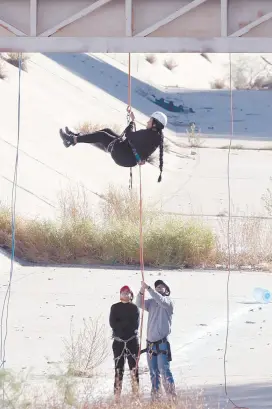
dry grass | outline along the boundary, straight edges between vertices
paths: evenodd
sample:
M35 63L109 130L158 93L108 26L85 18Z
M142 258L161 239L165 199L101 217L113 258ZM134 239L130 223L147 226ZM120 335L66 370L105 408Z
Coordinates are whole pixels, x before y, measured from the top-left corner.
M83 318L83 327L79 332L77 336L75 333L74 318L72 316L70 326L70 338L64 340L65 346L64 359L67 364L68 369L67 374L72 376L93 377L97 369L105 360L109 354L108 341L105 330L105 326L100 323L99 319L88 318L88 319Z
M11 52L6 54L5 59L7 62L19 68L20 60L20 54L18 53L11 53ZM27 62L29 59L28 55L22 54L21 66L22 70L26 71L27 73Z
M202 409L207 406L207 400L203 395L203 391L191 389L181 384L175 404L164 395L157 401L152 403L146 396L146 389L140 384L139 396L123 392L118 403L114 401L114 397L108 397L108 388L101 384L97 383L99 379L94 371L101 365L109 351L107 346L108 342L103 326L99 324L99 319L95 320L90 319L84 322L83 330L79 332L78 336L74 338L74 327L72 321L71 330L71 338L65 344L65 353L68 372L59 369L58 373L51 374L42 381L40 385L29 381L30 371L25 369L19 373L1 368L0 373L0 407L7 409L66 409L70 408L79 409L109 409L115 406L119 408L142 409L172 409L173 407L181 409Z
M171 71L177 67L178 65L178 63L173 59L167 59L163 61L165 62L164 63L163 65L168 69Z
M188 142L190 147L194 148L198 148L202 146L205 141L202 136L200 132L198 130L195 124L196 123L192 123L188 129L187 128L186 132L188 136Z
M21 396L19 401L15 399L13 400L3 400L0 398L1 407L8 409L80 409L111 409L114 407L121 409L203 409L209 407L201 395L193 397L186 397L182 396L178 397L175 403L165 399L155 402L142 398L136 398L132 395L124 395L118 403L113 399L101 397L95 399L92 395L92 389L91 385L83 386L85 392L81 393L79 391L80 385L75 384L71 379L68 378L58 379L58 385L54 385L55 392L48 392L46 397L41 397L38 393L32 398Z
M157 60L157 58L155 54L149 54L145 55L145 57L146 61L150 63L150 64L154 64Z
M238 55L233 58L232 67L232 84L234 89L241 90L254 90L271 89L272 79L272 68L271 64L266 59L262 57L258 59L255 57ZM225 89L229 88L230 74L226 73L223 78L218 78L210 83L211 89ZM227 72L230 67L226 66Z
M271 87L272 69L271 64L265 59L261 58L257 59L254 57L248 55L248 56L237 55L233 62L232 67L232 76L233 86L238 90L249 90L253 89L258 90ZM229 82L229 76L227 76L226 81Z
M96 387L97 379L76 379L70 376L60 375L49 376L47 384L42 386L37 385L35 386L27 381L28 376L7 370L0 369L0 402L1 408L10 409L77 409L109 409L113 407L117 407L121 409L170 409L174 408L179 409L203 409L210 406L207 398L203 397L203 391L186 388L179 392L175 404L164 396L159 400L153 403L140 392L138 397L131 394L127 394L123 393L118 403L114 401L114 397L110 398L103 391L104 387L101 384L101 395L94 397L93 391Z
M269 215L272 216L272 192L270 188L267 188L266 192L263 194L262 199L263 202L266 210ZM272 179L270 176L270 181L272 181Z
M4 65L4 61L0 59L0 79L5 79L6 77L5 69Z
M237 145L231 145L230 149L233 150L243 150L245 149L244 146L240 144L235 144ZM229 145L225 145L223 146L218 148L218 149L222 149L226 150L225 149L229 150ZM256 150L256 148L251 148L252 149ZM246 148L246 149L250 149L250 148Z
M79 133L86 134L91 133L105 128L105 125L104 125L90 121L86 121L84 122L79 124L75 127L76 131L77 132L81 132ZM111 125L110 124L106 127L112 129L116 134L120 135L122 131L121 127L120 126L115 124Z
M259 266L264 263L270 263L272 258L272 220L265 220L257 216L245 216L243 217L235 217L231 218L229 231L231 262L232 267L250 266ZM228 219L221 217L219 220L219 225L220 233L217 240L217 250L216 259L218 263L228 266Z
M91 212L87 198L84 191L76 193L71 191L60 196L59 216L55 221L39 220L32 220L17 216L16 243L16 256L29 261L39 263L102 264L139 265L139 198L137 193L109 187L95 214ZM228 266L228 221L227 217L219 217L219 227L215 231L208 223L192 218L186 218L176 215L165 215L155 211L151 203L144 203L143 223L145 265L157 267L190 267L223 265ZM272 221L252 215L240 217L231 217L230 230L231 265L236 266L258 266L263 263L271 264L272 254ZM10 251L11 247L11 219L10 210L2 206L0 212L0 246ZM240 214L236 210L231 214Z
M226 88L226 84L225 80L221 79L216 79L210 83L211 90L212 89L224 89Z
M60 216L56 221L38 220L27 219L19 216L17 218L16 241L16 256L23 259L34 262L57 263L76 263L139 264L139 199L136 193L131 194L126 191L121 191L110 188L106 194L99 210L99 216L90 213L85 195L64 195L60 207ZM163 216L153 211L151 204L146 204L144 210L145 264L151 266L182 266L186 264L198 265L206 259L214 246L214 237L208 225L193 221L185 222L182 217ZM11 246L11 218L9 209L2 207L0 213L0 246L10 250Z

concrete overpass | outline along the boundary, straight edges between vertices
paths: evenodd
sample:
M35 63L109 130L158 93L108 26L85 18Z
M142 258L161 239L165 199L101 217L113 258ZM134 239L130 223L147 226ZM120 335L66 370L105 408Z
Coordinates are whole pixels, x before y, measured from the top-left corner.
M0 51L44 52L48 51L69 52L252 52L272 52L272 1L266 0L131 0L0 0Z

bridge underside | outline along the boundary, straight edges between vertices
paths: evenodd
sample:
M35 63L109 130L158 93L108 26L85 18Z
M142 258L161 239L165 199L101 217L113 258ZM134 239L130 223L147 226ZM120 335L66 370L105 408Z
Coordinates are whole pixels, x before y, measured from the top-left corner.
M63 52L247 52L272 52L272 0L84 0L0 0L0 51L44 52L48 51Z

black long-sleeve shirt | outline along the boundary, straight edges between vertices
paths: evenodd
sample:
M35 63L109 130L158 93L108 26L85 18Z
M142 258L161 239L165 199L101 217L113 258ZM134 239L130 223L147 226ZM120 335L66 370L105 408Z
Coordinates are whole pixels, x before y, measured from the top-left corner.
M139 309L135 304L131 303L125 303L119 302L112 305L110 312L109 322L111 327L113 331L113 335L120 338L124 340L128 339L137 333L139 326Z
M159 146L161 141L161 137L159 133L151 129L143 129L133 132L133 122L130 122L125 131L126 138L131 142L142 160L144 161L147 160L150 155L152 155ZM130 146L127 140L122 142L116 143L112 152L112 156L116 163L121 166L128 167L132 167L137 165L137 162Z

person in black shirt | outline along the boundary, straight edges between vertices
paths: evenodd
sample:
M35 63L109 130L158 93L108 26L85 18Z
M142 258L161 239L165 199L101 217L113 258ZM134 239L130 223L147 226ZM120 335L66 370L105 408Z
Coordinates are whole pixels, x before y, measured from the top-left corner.
M139 351L138 329L139 327L139 310L137 306L132 303L133 299L133 293L128 286L125 286L120 289L120 302L116 303L111 306L109 321L112 331L112 335L114 340L112 346L115 364L114 393L118 398L121 394L125 363L125 359L127 359L131 375L133 393L138 394L139 379L138 368L136 371L136 364Z
M137 164L142 165L153 154L158 147L160 148L160 174L158 182L161 182L163 167L164 136L162 130L167 126L167 116L163 113L158 111L153 113L147 123L146 129L135 131L135 117L133 113L129 111L131 121L123 133L125 137L124 139L109 128L102 129L92 133L86 134L77 134L72 132L66 127L64 132L61 128L60 133L64 146L68 148L70 146L79 143L87 143L94 144L98 147L110 153L116 164L122 167L135 167Z

